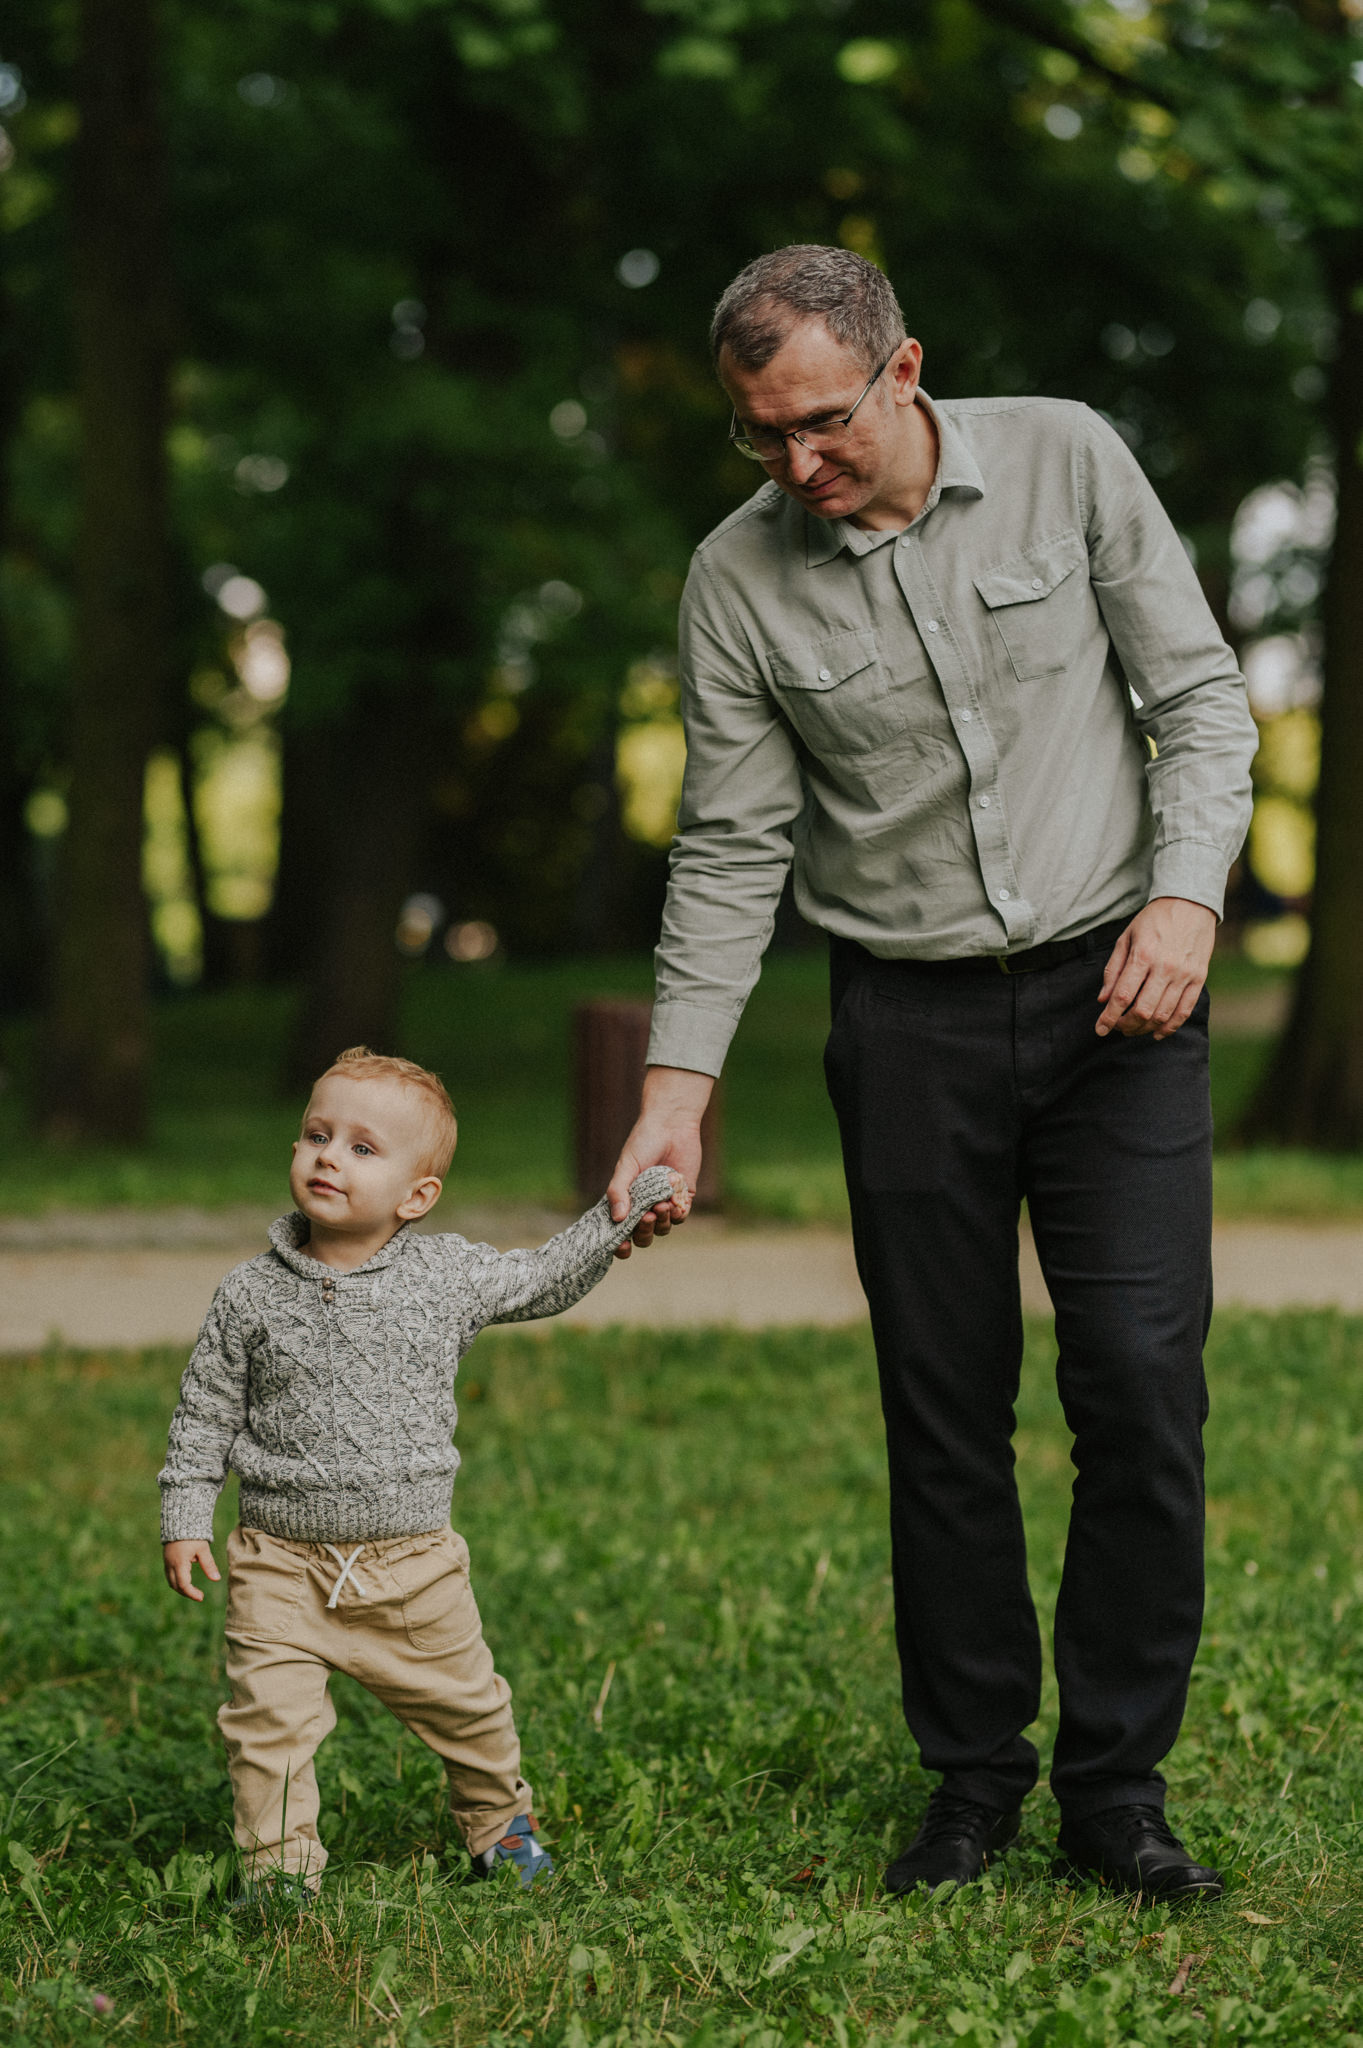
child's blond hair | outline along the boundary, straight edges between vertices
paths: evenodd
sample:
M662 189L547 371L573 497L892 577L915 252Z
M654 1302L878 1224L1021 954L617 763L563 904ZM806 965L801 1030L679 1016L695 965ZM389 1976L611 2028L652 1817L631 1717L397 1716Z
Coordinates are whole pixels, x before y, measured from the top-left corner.
M457 1123L451 1099L438 1075L403 1057L378 1054L362 1044L344 1050L318 1080L337 1074L347 1078L397 1081L422 1091L427 1141L419 1163L422 1172L443 1179L449 1170L457 1143Z

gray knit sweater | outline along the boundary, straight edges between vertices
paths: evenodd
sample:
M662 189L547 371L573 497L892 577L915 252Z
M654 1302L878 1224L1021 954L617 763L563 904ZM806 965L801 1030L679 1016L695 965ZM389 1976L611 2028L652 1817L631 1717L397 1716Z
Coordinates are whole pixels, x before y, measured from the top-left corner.
M230 1469L240 1475L240 1523L278 1536L317 1541L372 1541L447 1527L459 1455L451 1442L457 1418L453 1387L459 1361L483 1326L557 1314L585 1295L603 1276L643 1212L671 1192L669 1171L656 1166L633 1181L629 1217L614 1223L605 1200L538 1249L502 1253L454 1234L425 1235L404 1227L373 1257L351 1273L334 1270L307 1255L307 1221L294 1213L271 1226L271 1250L231 1269L214 1297L183 1380L162 1473L162 1541L211 1539L214 1505Z

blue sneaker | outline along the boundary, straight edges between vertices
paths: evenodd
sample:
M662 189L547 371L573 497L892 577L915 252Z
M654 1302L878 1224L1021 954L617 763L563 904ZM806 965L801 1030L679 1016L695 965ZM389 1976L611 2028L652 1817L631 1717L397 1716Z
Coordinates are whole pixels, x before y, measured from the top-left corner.
M475 1879L484 1880L492 1876L503 1863L511 1862L519 1869L521 1888L530 1888L538 1879L550 1877L554 1871L553 1858L538 1844L537 1826L533 1813L516 1817L510 1824L506 1834L485 1851L470 1856Z

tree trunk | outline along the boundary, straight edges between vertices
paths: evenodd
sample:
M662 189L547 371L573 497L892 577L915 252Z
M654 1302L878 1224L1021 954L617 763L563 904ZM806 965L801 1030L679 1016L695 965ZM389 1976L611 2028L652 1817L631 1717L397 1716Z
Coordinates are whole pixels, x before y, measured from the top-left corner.
M414 692L397 698L376 692L351 706L339 723L310 734L309 772L326 799L324 820L311 849L311 934L298 966L307 973L300 1014L290 1050L287 1079L291 1088L304 1089L348 1045L363 1043L383 1052L395 1051L402 963L394 938L401 904L411 888L425 809L425 785L428 756L426 722Z
M1316 803L1317 857L1310 950L1299 975L1291 1016L1268 1073L1245 1120L1243 1135L1250 1140L1328 1150L1363 1149L1363 844L1359 822L1363 815L1363 306L1356 297L1363 282L1363 237L1351 234L1323 251L1331 297L1339 319L1339 351L1331 379L1330 408L1338 471L1337 527L1323 607L1324 667L1321 773Z
M38 904L37 869L23 811L30 791L30 778L19 756L14 671L9 645L0 620L0 1016L28 1007L37 999L42 983L41 921ZM23 378L12 307L4 277L0 274L0 549L9 531L9 456L19 418Z
M80 445L70 809L53 951L53 985L42 1102L43 1125L52 1135L135 1142L145 1136L149 1055L147 928L141 877L144 772L171 654L164 439L171 329L165 174L156 102L154 0L80 0L77 96L80 128L74 156L72 199L72 298Z
M287 706L282 723L282 801L278 860L272 902L264 924L264 974L272 983L300 983L309 968L316 939L318 907L317 884L318 848L328 843L330 794L317 775L317 752L331 743L327 733L293 721Z
M616 732L612 723L596 742L582 767L585 780L603 791L601 814L591 822L590 850L582 866L573 898L572 940L576 951L588 953L604 953L619 945L620 901L627 844L622 824L620 800L616 780Z

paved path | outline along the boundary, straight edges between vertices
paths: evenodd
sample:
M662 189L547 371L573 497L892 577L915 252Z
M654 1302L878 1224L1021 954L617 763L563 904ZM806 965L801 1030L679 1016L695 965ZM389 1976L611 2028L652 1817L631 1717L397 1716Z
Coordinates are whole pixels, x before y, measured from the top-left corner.
M262 1248L267 1217L245 1210L217 1216L189 1211L78 1214L35 1222L0 1219L0 1352L34 1349L55 1336L78 1346L185 1345L192 1340L216 1283L230 1265ZM590 1327L618 1321L643 1325L722 1323L748 1327L777 1324L843 1324L864 1318L865 1308L846 1234L834 1228L743 1228L699 1217L666 1242L621 1264L564 1319ZM1220 1304L1332 1306L1363 1314L1363 1225L1230 1222L1217 1226L1214 1248L1217 1297ZM540 1242L566 1219L546 1212L456 1212L443 1225L505 1246ZM1042 1313L1049 1305L1030 1241L1024 1236L1021 1262L1024 1303Z

